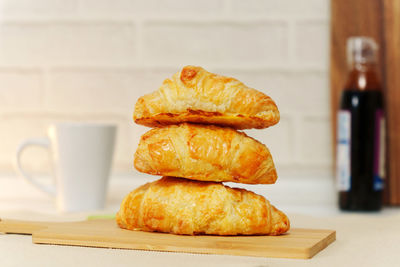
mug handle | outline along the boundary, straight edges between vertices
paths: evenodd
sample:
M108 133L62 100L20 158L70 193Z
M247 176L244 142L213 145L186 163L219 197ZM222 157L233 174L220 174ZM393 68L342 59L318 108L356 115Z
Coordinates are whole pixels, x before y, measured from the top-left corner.
M22 142L17 149L16 158L16 169L20 176L26 180L32 185L39 189L41 191L53 197L55 197L56 193L55 191L56 191L54 186L47 186L38 182L32 178L29 174L24 171L21 165L21 156L23 151L29 146L39 146L44 148L49 149L50 143L48 138L47 137L43 137L41 138L36 138L28 139Z

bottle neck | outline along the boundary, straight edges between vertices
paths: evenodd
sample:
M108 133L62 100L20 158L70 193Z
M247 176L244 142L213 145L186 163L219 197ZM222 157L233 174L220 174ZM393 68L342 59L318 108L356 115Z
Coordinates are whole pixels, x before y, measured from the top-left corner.
M345 87L346 90L362 90L360 91L369 90L381 90L381 86L378 75L377 70L377 64L369 62L367 63L360 63L356 62L358 63L353 63L350 67L350 71L348 77L347 83Z

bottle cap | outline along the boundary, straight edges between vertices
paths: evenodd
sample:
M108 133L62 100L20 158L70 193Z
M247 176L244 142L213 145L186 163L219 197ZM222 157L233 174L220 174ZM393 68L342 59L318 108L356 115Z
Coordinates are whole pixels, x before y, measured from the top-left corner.
M354 36L356 37L351 37L347 39L347 58L349 65L355 64L360 63L358 64L369 63L373 63L377 62L377 56L378 46L376 42L372 38L368 37L358 36Z

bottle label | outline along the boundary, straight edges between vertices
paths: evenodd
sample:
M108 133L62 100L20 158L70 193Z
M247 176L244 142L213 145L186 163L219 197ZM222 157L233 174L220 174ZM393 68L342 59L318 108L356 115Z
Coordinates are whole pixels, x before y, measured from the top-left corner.
M337 187L339 191L349 191L351 187L351 125L351 115L350 111L346 110L340 110L337 115L338 124L337 131L337 156L336 163L337 161L336 171L336 175Z
M386 162L385 155L385 121L382 110L377 110L375 114L375 129L374 152L374 173L373 188L375 191L379 191L383 190L384 184L384 179L386 175L385 170L385 160Z

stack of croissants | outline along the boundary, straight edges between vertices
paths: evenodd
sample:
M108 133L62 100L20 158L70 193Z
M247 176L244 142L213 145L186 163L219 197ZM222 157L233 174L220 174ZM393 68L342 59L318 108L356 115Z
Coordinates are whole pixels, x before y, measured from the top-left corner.
M138 171L163 177L157 181L140 186L125 197L116 216L117 225L124 229L171 233L175 234L190 235L204 234L209 235L279 235L288 231L290 226L287 216L268 202L264 197L247 190L226 186L222 182L231 182L249 184L274 184L277 178L277 173L270 152L266 146L238 130L255 128L260 129L266 128L279 122L280 116L277 106L270 97L254 89L248 87L236 79L213 74L200 67L187 66L170 78L165 80L159 90L141 97L137 101L134 112L134 122L153 128L142 136L135 154L134 165Z

